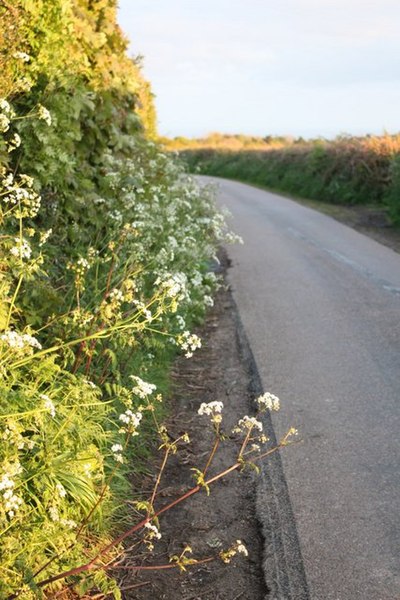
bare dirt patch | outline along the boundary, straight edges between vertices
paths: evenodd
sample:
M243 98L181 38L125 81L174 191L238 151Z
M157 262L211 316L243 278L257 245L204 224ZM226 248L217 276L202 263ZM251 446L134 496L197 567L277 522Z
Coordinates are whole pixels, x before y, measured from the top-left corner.
M216 555L237 540L244 541L250 557L236 556L229 565L219 559L206 564L190 567L185 574L175 570L128 572L123 578L122 587L126 589L123 596L125 600L262 600L267 593L261 568L262 556L262 543L255 514L255 483L257 475L251 471L240 473L235 472L213 485L209 498L203 490L163 515L160 520L162 538L157 544L150 564L167 565L172 554L180 554L187 544L193 549L193 557L199 559ZM199 334L202 338L202 348L189 360L182 358L177 360L173 376L175 390L170 402L171 415L168 427L172 436L177 437L184 432L188 433L192 442L184 452L179 453L172 458L163 477L156 502L156 508L162 507L194 485L191 467L204 469L214 438L206 418L198 416L197 411L201 403L216 400L224 402L223 428L228 432L244 414L252 413L249 375L241 357L235 322L235 310L229 290L225 286L217 295L216 302ZM228 440L221 445L209 473L210 477L236 462L237 447ZM144 585L139 588L127 589L140 582ZM132 556L132 563L137 564L137 557Z

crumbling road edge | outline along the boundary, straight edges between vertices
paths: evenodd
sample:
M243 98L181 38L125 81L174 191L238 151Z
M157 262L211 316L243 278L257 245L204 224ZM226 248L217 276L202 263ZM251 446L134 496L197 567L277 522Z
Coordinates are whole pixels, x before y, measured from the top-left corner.
M291 502L280 455L277 451L269 457L260 467L260 473L257 484L256 507L264 543L264 553L262 564L266 585L269 590L265 600L310 600L308 586ZM274 390L264 390L255 359L248 340L235 300L232 295L232 300L235 312L236 329L239 349L249 377L249 392L255 398L265 392ZM276 444L276 438L270 414L267 412L262 418L265 433L270 439L272 444Z

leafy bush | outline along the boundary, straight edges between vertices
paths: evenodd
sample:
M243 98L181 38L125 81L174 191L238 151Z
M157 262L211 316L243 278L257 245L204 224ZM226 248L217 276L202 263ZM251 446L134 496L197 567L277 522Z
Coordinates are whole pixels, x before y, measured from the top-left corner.
M250 150L230 151L222 149L192 149L182 150L181 154L191 170L207 174L242 180L312 199L339 204L377 204L388 205L393 222L397 222L399 218L398 195L396 191L397 164L400 151L400 136L371 137L359 138L343 137L331 142L321 140L305 143L292 143L280 148L271 147L261 151Z
M115 1L54 0L50 1L10 0L0 6L0 81L6 97L0 100L0 384L1 390L0 413L0 597L16 593L22 598L41 597L37 585L84 561L88 553L106 545L118 520L132 514L125 500L130 487L125 474L133 463L139 473L162 410L162 393L168 390L168 369L177 350L189 357L201 343L190 327L202 318L219 282L210 269L217 241L227 234L223 218L213 207L211 190L200 190L178 165L150 139L154 129L152 97L136 63L125 56L126 43L115 22ZM93 586L119 594L110 578L97 572L71 582L80 586L80 593ZM55 578L49 589L54 590L64 585Z

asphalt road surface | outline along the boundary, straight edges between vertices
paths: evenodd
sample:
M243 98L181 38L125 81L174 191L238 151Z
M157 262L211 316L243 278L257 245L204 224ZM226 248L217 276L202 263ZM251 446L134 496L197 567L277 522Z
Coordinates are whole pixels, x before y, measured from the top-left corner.
M281 397L282 410L272 417L277 437L290 425L299 428L303 442L280 453L284 476L299 543L306 584L300 584L293 573L285 590L269 580L273 598L281 600L400 600L400 486L399 415L400 393L400 255L328 217L288 199L246 185L225 180L217 180L219 188L219 202L232 212L232 228L244 238L244 244L227 249L233 264L229 276L239 314L253 354L263 388ZM281 527L286 527L283 513Z

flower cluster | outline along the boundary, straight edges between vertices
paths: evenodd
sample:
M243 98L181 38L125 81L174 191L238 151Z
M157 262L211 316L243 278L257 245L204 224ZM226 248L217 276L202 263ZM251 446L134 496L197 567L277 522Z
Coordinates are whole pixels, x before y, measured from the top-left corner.
M17 512L21 507L23 503L22 498L14 493L14 489L16 485L14 478L22 472L22 468L19 462L17 461L9 465L6 472L2 476L0 480L0 491L2 494L4 511L5 511L10 519L14 518Z
M56 414L56 411L55 406L53 402L48 395L44 394L40 394L40 398L44 401L43 405L45 410L49 412L52 418L55 418Z
M219 401L213 401L208 403L202 403L198 410L198 414L202 416L205 415L211 417L211 421L215 424L221 423L222 419L223 402Z
M255 399L255 401L260 411L264 411L268 410L273 411L278 411L280 408L280 401L278 397L273 394L267 392Z
M29 175L22 174L15 178L12 173L5 174L0 172L1 179L0 184L2 189L1 198L2 202L12 207L15 215L19 218L34 218L39 212L41 204L41 198L33 188L34 181ZM13 138L15 143L18 138Z
M157 389L156 385L143 381L140 377L131 375L130 378L136 383L132 388L132 392L136 395L143 399L150 395Z
M75 285L77 290L82 292L85 288L85 276L91 266L89 260L84 257L80 257L76 262L68 262L67 269L72 271L75 275Z
M123 446L121 444L117 443L111 446L111 450L114 458L117 462L122 463L124 462L124 459L122 455L123 450Z
M48 109L43 106L44 105L39 104L37 107L38 113L38 118L41 120L45 121L48 126L50 126L52 122L51 114L50 113Z
M220 552L220 556L221 560L225 563L230 563L233 557L238 554L242 554L247 557L248 555L248 551L246 547L241 540L237 540L228 550Z
M0 336L0 340L4 342L7 346L17 352L22 353L32 353L34 348L41 349L42 347L38 340L34 337L27 333L21 334L14 330L7 330Z
M129 408L127 411L119 416L119 420L125 424L125 427L121 428L122 432L123 431L129 432L133 436L138 435L137 428L138 428L143 416L141 412L133 413Z
M233 433L238 433L247 432L256 429L262 433L263 428L263 424L254 417L246 415L241 419L239 420L237 426L233 429Z
M188 358L192 357L193 353L196 349L201 348L201 340L196 334L192 334L188 331L184 331L182 334L178 335L177 340L178 345L185 351L185 357Z
M15 245L10 249L10 253L15 257L21 260L25 259L28 260L31 258L32 250L29 243L24 239L17 238L14 238Z

